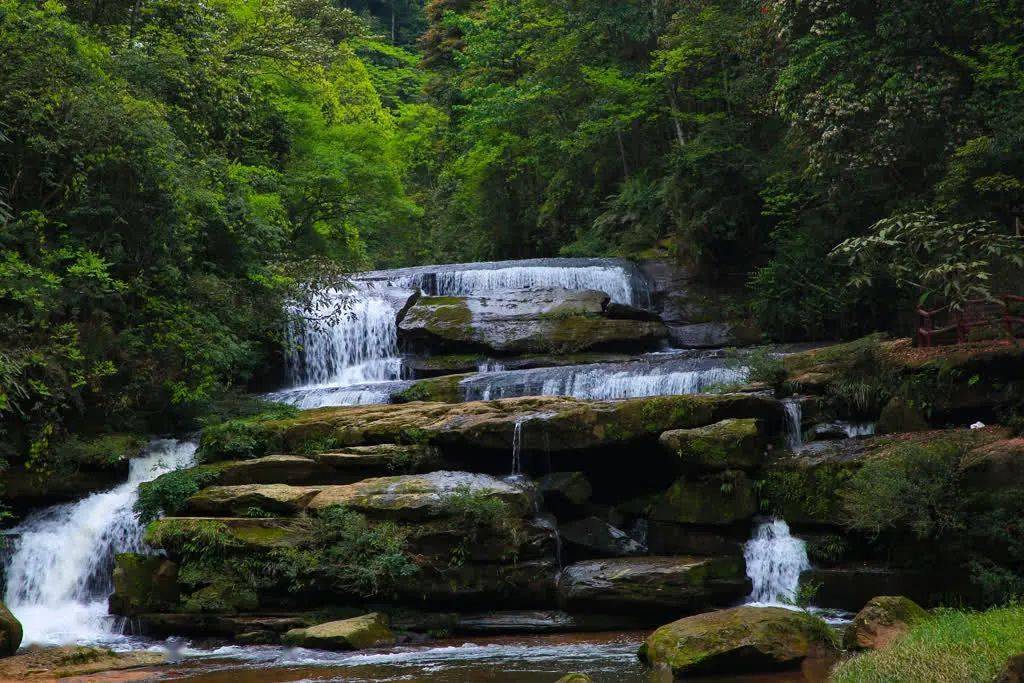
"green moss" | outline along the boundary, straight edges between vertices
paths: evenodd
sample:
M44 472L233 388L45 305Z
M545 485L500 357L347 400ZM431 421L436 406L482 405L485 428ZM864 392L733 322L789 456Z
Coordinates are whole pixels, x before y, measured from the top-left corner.
M115 468L126 463L128 459L139 454L146 443L146 439L136 434L110 434L90 438L70 437L54 448L55 461L61 465L99 469Z
M422 401L452 403L457 403L461 401L460 382L471 374L461 374L420 380L407 389L395 395L393 400L397 403L405 403L417 401Z
M845 519L839 496L841 491L852 475L857 463L827 463L810 466L799 464L777 466L767 471L757 487L763 511L779 515L792 522L832 524L841 524Z
M140 485L138 498L133 506L143 523L148 522L164 514L173 515L181 511L188 499L203 488L215 483L219 476L218 466L205 465L166 473L154 480Z

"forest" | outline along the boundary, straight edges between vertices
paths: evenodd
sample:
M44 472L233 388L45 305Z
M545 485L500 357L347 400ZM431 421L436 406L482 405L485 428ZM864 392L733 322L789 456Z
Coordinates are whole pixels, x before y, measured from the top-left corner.
M311 286L362 269L442 262L547 256L668 255L711 279L730 272L747 281L747 309L773 341L836 338L889 327L918 295L951 299L992 293L992 262L1020 263L1019 240L1024 203L1024 6L1017 0L635 0L613 3L553 0L138 0L1 0L0 15L0 439L5 457L24 452L41 466L60 460L60 441L78 430L160 431L196 425L207 414L234 410L238 391L262 384L281 352L285 302L309 299ZM937 282L916 282L919 269Z

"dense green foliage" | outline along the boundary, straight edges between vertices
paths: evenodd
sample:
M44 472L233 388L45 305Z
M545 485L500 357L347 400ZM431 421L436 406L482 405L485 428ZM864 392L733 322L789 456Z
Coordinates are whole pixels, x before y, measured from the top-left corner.
M0 91L0 200L0 441L44 463L67 432L88 429L165 429L186 424L235 386L244 386L272 361L283 325L283 301L302 294L296 283L334 279L339 272L368 264L368 253L408 259L397 241L413 235L422 212L404 188L414 166L422 129L443 119L407 95L419 89L412 53L375 39L357 14L318 0L160 0L145 3L61 4L4 0L0 5Z
M434 2L428 55L445 76L439 96L452 113L447 158L436 181L442 202L434 208L435 244L443 254L466 257L550 254L639 253L659 243L708 272L733 269L752 273L753 311L768 331L780 336L816 336L887 325L901 303L891 295L892 278L876 278L868 288L850 288L845 260L828 256L843 239L862 234L877 221L908 211L930 211L938 225L984 220L1005 236L1012 235L1023 198L1024 85L1024 10L1018 2L904 1L717 0L590 3L571 0L478 0L474 2Z
M1018 1L631 0L615 3L545 0L171 0L97 3L0 0L0 396L0 454L44 467L67 434L85 431L143 431L188 426L236 389L272 383L283 343L284 303L354 268L465 259L552 255L668 254L706 274L734 273L750 278L749 312L776 338L810 338L888 327L922 289L938 304L999 290L999 273L1019 255L1024 176L1024 10ZM925 252L916 251L920 234L935 235ZM966 231L976 236L964 244L945 237Z
M191 468L172 471L164 474L152 481L141 484L134 508L144 524L165 514L174 515L182 510L187 499L215 481L217 477L217 471L207 465Z
M1014 605L976 613L957 610L939 610L932 618L914 625L907 636L886 647L857 656L840 663L833 671L830 680L836 683L883 683L900 680L941 683L952 681L995 681L1011 656L1019 654L1024 647L1024 608Z

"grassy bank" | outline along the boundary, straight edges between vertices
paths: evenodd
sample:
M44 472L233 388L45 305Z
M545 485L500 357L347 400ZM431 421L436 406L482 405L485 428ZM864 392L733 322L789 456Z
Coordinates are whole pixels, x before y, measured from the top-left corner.
M833 672L831 680L835 683L888 683L896 681L906 681L943 683L993 680L1004 666L1008 657L1024 651L1024 607L1013 606L980 612L968 612L957 610L941 610L936 612L935 617L914 627L905 638L883 650L857 656L840 664Z

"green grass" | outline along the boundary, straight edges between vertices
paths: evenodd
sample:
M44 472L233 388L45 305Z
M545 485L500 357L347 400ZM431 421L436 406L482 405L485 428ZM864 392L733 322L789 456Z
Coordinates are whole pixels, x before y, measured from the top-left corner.
M834 683L896 683L906 681L918 683L948 683L993 681L1010 656L1024 652L1024 607L1013 606L991 609L981 613L956 610L938 610L933 618L919 624L904 638L884 649L860 655L839 664L833 671L830 680Z

